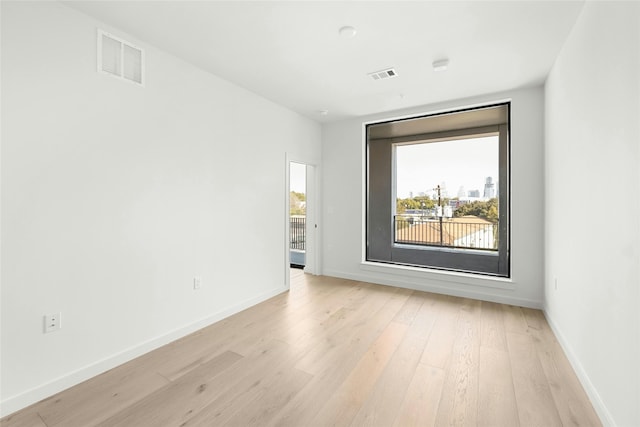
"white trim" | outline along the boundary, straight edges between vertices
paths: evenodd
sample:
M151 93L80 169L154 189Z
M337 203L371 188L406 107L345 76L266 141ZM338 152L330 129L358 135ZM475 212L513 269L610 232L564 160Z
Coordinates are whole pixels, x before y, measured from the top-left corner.
M557 325L544 307L543 313L548 323L567 357L581 384L588 396L601 422L606 426L615 426L616 424L611 414L602 400L595 386L594 386L568 341L561 332Z
M160 347L192 333L287 291L281 286L217 312L198 321L172 331L159 337L153 338L142 343L62 376L42 385L35 387L17 395L8 398L0 403L0 417L3 417L69 388Z
M405 279L410 279L410 277L402 277L391 273L383 278L376 275L367 274L363 268L363 274L356 274L335 270L328 270L323 273L328 276L371 283L386 286L392 286L419 291L435 293L452 296L492 302L536 309L541 309L543 304L539 301L522 298L493 294L481 291L479 286L477 290L461 289L469 284L457 282L457 286L451 286L455 283L451 281L440 280L436 279L417 282ZM485 287L488 291L491 287Z
M318 275L318 254L319 250L317 242L318 238L317 220L318 216L316 166L308 163L304 163L305 167L305 177L306 217L306 224L305 263L304 272L309 274Z
M284 281L286 290L290 290L290 215L290 166L291 160L288 152L285 152L285 186L284 209L283 214L285 234L284 243Z
M360 266L361 270L370 271L378 273L398 275L402 275L423 280L431 280L460 283L466 285L512 290L517 289L512 278L505 278L501 277L444 270L439 270L421 267L417 267L395 264L389 264L367 261L363 261Z

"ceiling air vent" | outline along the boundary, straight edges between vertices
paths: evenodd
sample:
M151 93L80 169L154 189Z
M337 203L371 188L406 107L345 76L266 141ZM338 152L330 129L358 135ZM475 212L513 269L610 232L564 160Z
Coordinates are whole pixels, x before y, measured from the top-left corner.
M144 54L143 50L124 40L98 29L98 71L144 86L143 78L144 70Z
M397 76L397 72L392 68L391 68L389 69L388 69L371 73L367 74L374 80L378 80L390 78L395 77Z

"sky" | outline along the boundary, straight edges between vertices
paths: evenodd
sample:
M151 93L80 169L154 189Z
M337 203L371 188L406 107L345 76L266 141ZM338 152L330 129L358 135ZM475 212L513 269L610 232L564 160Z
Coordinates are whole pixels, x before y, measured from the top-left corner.
M290 165L290 191L293 191L301 193L306 193L306 165L292 162Z
M438 185L445 183L449 197L457 197L460 186L464 186L466 196L470 190L479 190L482 198L486 177L492 177L495 184L498 179L498 136L480 138L396 146L396 197L401 198L408 198L412 191L414 197L423 192L428 193Z

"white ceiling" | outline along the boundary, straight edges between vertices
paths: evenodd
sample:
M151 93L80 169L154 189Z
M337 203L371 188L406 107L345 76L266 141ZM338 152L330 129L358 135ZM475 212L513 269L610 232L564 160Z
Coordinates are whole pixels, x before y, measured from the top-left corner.
M318 121L330 121L539 84L543 82L583 6L583 1L218 1L72 1L65 3L242 87ZM396 78L374 81L366 74L393 66L398 74ZM451 60L446 72L433 72L431 62L443 58ZM337 30L346 24L355 27L358 33L352 38L341 38ZM319 110L329 110L326 116L320 115Z

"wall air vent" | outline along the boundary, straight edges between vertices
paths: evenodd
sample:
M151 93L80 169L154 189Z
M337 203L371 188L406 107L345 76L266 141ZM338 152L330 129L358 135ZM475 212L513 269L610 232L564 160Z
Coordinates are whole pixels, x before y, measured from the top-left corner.
M114 76L139 85L144 86L143 78L144 70L144 54L143 50L126 41L112 35L101 30L98 30L98 71Z
M397 76L397 72L392 68L384 70L375 72L374 72L367 74L374 80L378 80L392 78Z

